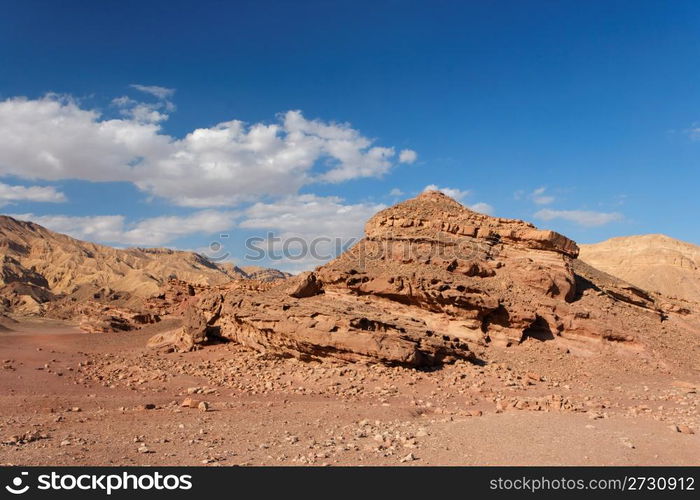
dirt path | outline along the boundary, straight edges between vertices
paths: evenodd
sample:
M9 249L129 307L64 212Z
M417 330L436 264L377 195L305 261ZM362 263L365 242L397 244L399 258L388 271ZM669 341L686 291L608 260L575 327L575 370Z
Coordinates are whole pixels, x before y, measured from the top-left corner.
M700 464L697 380L687 380L646 367L633 370L635 359L612 365L605 354L572 354L536 341L498 354L505 363L490 363L483 367L462 363L431 372L363 365L305 364L292 359L269 358L230 344L214 345L193 353L160 355L144 349L145 340L154 331L119 334L83 334L71 325L53 322L15 324L12 331L0 331L0 358L3 367L0 388L0 464L47 465L99 465L372 464L460 465L465 464L616 464ZM200 401L207 402L208 412L196 408ZM189 396L195 408L181 406Z

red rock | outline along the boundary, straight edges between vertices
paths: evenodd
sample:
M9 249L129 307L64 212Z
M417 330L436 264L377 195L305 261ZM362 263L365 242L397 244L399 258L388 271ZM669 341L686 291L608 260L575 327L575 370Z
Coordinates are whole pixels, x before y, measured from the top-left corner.
M200 405L201 401L191 398L187 397L181 404L181 407L192 408L196 408Z

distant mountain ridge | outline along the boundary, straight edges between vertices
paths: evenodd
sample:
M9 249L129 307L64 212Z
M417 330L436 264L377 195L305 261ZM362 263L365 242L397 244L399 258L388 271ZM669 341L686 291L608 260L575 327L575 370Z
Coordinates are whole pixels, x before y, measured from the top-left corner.
M281 279L286 279L292 276L292 274L272 268L268 268L257 266L242 266L240 269L247 274L248 279L254 279L262 281L273 281Z
M160 248L135 248L119 249L75 239L69 236L51 231L38 224L19 220L6 216L0 216L0 287L11 289L35 296L40 299L55 295L71 294L82 288L95 289L107 288L114 291L125 292L137 297L147 297L156 293L163 284L173 278L201 285L220 285L234 280L251 278L250 274L231 263L215 263L199 253ZM268 270L271 280L286 274L275 270Z
M641 288L668 296L696 302L700 302L700 246L685 242L660 234L649 234L636 236L616 237L599 243L580 245L580 254L579 259L601 270L625 280Z

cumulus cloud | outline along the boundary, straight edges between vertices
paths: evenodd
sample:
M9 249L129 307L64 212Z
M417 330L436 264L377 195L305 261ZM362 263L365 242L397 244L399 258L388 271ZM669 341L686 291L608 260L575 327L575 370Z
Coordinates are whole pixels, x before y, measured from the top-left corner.
M601 226L609 223L623 220L623 215L616 212L602 212L579 210L561 210L543 209L533 214L536 218L547 221L558 219L566 220L580 225L590 227Z
M11 203L26 201L27 202L43 202L54 203L63 202L67 199L63 192L58 191L53 187L10 185L0 182L0 206L4 206Z
M273 229L293 231L299 234L342 236L357 236L362 234L364 224L367 219L386 206L382 204L365 203L351 204L344 204L342 198L333 196L323 197L311 194L306 194L286 198L274 203L255 203L244 212L245 220L240 223L240 227Z
M302 186L316 182L337 183L357 178L383 176L397 161L394 148L376 146L348 124L306 119L300 111L289 111L278 116L276 122L248 124L237 120L220 123L208 128L196 129L179 139L163 134L161 126L171 108L166 101L144 104L124 96L112 102L120 111L122 118L106 118L94 110L81 108L76 101L66 97L48 95L39 99L10 98L0 103L0 175L14 175L22 178L52 180L73 178L91 181L120 181L131 182L147 193L166 198L179 205L198 207L226 206L263 197L295 195ZM139 85L138 90L150 89L149 93L163 100L171 93ZM404 161L413 157L404 153Z
M460 201L467 197L471 192L467 190L462 190L454 188L444 187L439 187L435 184L431 184L424 188L423 192L432 191L439 191L448 196L456 200Z
M404 193L401 189L397 188L393 188L389 193L389 196L399 197L404 195Z
M291 271L300 271L310 269L334 257L364 235L364 223L378 211L384 209L386 205L369 203L345 204L341 197L322 197L309 194L288 197L276 203L256 203L246 210L243 219L238 226L242 228L266 230L265 242L260 242L257 247L265 249L268 259L272 251L279 259L271 264ZM301 249L305 245L307 250L301 256ZM286 247L289 251L283 252Z
M209 234L227 230L234 226L236 213L210 210L204 210L185 216L163 216L143 219L133 223L128 223L123 215L89 216L15 214L11 216L17 219L31 221L58 232L83 240L121 245L154 246L166 244L178 238L194 234Z
M406 163L410 164L415 162L417 159L417 153L414 151L409 149L405 149L400 152L399 157L399 162L402 163Z
M170 147L169 138L158 134L159 128L157 124L118 119L100 121L98 112L79 108L72 99L50 95L38 100L10 99L0 102L0 175L13 175L23 178L53 180L73 178L95 181L134 181L133 165L141 156L156 157L168 154Z

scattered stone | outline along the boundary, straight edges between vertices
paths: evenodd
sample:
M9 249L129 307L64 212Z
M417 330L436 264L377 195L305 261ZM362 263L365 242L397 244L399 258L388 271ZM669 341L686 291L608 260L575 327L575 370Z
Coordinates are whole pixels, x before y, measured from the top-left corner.
M37 441L41 439L48 439L49 436L47 434L36 431L28 431L21 435L15 435L10 437L6 440L2 442L2 444L15 445L22 445L30 443Z
M181 407L193 408L198 408L200 404L200 401L192 398L187 397L181 404Z

